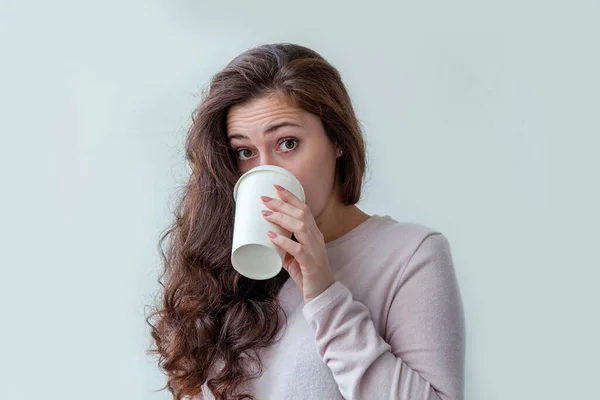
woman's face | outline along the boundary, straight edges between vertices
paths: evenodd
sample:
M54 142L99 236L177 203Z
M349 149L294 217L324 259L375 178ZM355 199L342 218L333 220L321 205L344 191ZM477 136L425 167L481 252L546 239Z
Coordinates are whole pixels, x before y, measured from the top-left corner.
M273 95L256 99L249 102L233 106L229 111L227 117L227 131L230 147L234 150L240 175L257 166L274 165L287 169L295 175L304 187L306 198L306 202L316 219L331 202L338 202L334 189L336 157L336 149L327 137L320 119L316 116L298 108L278 96Z

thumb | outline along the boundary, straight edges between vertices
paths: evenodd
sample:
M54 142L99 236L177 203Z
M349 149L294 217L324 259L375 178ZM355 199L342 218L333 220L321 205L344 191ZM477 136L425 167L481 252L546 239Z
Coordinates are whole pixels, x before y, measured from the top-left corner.
M302 290L303 285L302 284L302 275L301 271L300 266L296 260L291 254L286 252L283 263L283 267L289 274L292 279L298 287Z

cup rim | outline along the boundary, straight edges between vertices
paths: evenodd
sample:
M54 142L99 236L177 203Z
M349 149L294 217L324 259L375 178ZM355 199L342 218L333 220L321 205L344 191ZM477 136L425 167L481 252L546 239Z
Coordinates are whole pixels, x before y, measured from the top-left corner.
M264 171L272 171L276 172L281 173L289 177L298 184L298 188L299 187L302 194L302 201L304 202L306 201L304 188L297 178L289 171L281 167L273 165L261 165L253 168L242 175L238 180L235 185L233 193L234 201L237 201L237 193L239 186L243 179L252 173Z

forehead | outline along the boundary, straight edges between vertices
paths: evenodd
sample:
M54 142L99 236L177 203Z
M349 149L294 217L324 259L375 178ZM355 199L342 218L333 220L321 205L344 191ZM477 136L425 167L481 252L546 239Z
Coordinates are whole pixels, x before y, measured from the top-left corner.
M283 119L287 119L301 123L306 117L306 112L295 105L290 101L276 95L272 95L250 100L247 102L235 105L231 107L227 114L227 130L231 132L231 129L257 127L263 126L275 120Z

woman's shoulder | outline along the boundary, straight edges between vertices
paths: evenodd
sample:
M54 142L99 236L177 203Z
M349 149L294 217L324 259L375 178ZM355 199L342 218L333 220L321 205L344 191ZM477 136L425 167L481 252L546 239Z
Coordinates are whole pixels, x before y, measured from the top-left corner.
M446 236L439 230L425 224L413 222L401 222L389 217L384 217L379 242L376 250L372 253L377 259L377 273L395 281L396 289L409 279L418 275L426 282L434 282L439 281L439 277L443 277L450 282L454 277L454 263L450 243Z
M408 263L417 251L435 252L444 251L447 246L447 240L439 230L422 223L405 221L400 221L389 215L373 214L364 224L344 238L328 246L328 253L332 267L336 271L353 275L352 270L360 270L364 279L366 273L376 278L391 274L397 275ZM369 265L368 269L364 270L364 265Z
M395 294L404 283L416 274L425 278L422 283L427 281L427 276L434 275L432 279L440 275L437 270L451 271L451 263L447 238L439 230L422 223L397 220L391 216L375 214L369 225L356 240L344 246L345 254L335 252L336 278L347 287L356 299L364 303L375 316L388 309Z
M424 241L433 242L447 242L446 238L441 231L428 225L422 223L406 221L400 221L389 215L374 215L376 222L374 231L376 234L377 249L400 253L414 253Z
M371 272L377 276L384 276L395 280L401 276L414 264L432 264L435 260L443 261L441 268L446 268L451 262L450 244L446 237L440 230L425 224L416 222L400 221L388 215L378 216L373 226L371 239L366 239L373 241L367 256L371 260Z

